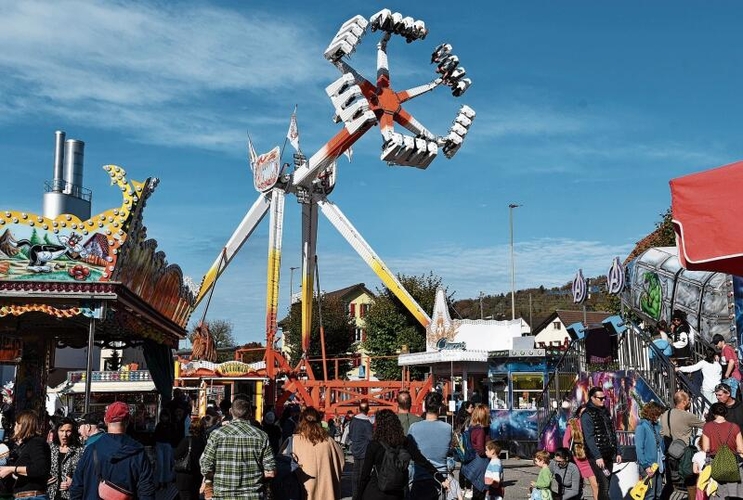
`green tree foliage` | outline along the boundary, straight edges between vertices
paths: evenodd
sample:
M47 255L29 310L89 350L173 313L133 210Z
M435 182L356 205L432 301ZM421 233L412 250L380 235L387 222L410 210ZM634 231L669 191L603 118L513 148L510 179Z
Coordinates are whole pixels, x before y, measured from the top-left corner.
M351 366L349 361L338 362L338 374L336 374L334 358L349 356L353 342L355 326L349 314L347 305L339 297L325 296L321 302L326 355L328 376L330 379L343 377ZM288 319L282 322L284 329L285 342L290 348L289 356L291 364L296 365L302 357L301 340L301 302L292 305ZM307 355L310 360L317 360L322 358L322 349L320 339L320 323L318 302L314 300L309 350ZM315 377L319 379L323 377L322 362L316 361L310 363Z
M234 349L230 350L224 348L234 348L236 344L233 334L233 324L225 320L218 319L216 320L205 320L205 321L214 340L217 350L218 348L217 361L219 363L226 361L234 360ZM193 343L196 325L194 325L188 337L192 344Z
M664 214L660 214L661 220L655 224L656 230L658 234L656 246L675 246L676 242L675 232L672 221L673 216L671 208L669 207Z
M250 342L245 344L240 348L245 349L251 349L250 351L244 352L243 351L241 361L247 363L252 363L257 362L263 360L265 353L265 348L263 344L259 342Z
M385 380L399 379L401 372L397 364L396 355L405 344L411 352L425 351L425 330L389 289L385 287L377 292L377 297L365 318L367 335L363 347L372 358L372 369L378 378ZM428 314L432 314L436 291L442 284L441 278L430 274L419 276L409 276L399 275L398 278L408 292ZM411 376L421 376L416 371L412 371ZM374 358L388 356L391 358Z

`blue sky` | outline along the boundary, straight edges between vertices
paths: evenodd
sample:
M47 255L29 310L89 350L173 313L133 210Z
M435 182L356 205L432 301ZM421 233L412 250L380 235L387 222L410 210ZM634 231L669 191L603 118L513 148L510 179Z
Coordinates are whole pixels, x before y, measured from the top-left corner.
M510 290L508 203L523 204L514 213L517 288L565 284L581 266L588 277L604 273L615 255L626 256L636 241L646 235L670 203L669 179L740 159L743 61L738 32L743 6L736 2L546 2L424 2L203 2L0 1L0 207L41 213L43 183L52 177L53 133L57 128L86 143L84 186L94 190L94 213L121 203L100 166L111 163L126 168L130 179L161 179L145 210L145 226L169 259L198 283L256 197L246 158L246 130L261 153L283 143L291 112L296 103L302 149L310 156L339 130L324 88L340 75L321 55L341 24L357 13L368 18L385 6L426 22L429 37L411 44L394 37L388 48L393 87L402 90L433 79L430 53L439 42L450 42L474 85L457 100L443 87L405 105L431 131L444 136L461 103L471 105L478 113L466 142L454 159L437 158L427 170L387 166L379 160L381 137L374 128L356 144L352 163L340 159L337 186L331 197L393 271L406 274L436 273L459 299ZM268 217L218 283L207 317L233 321L237 341L263 340ZM318 249L322 289L331 290L362 281L375 290L378 279L321 215ZM299 205L290 197L286 204L280 313L287 311L290 267L300 265ZM368 33L350 63L364 75L373 78L377 33Z

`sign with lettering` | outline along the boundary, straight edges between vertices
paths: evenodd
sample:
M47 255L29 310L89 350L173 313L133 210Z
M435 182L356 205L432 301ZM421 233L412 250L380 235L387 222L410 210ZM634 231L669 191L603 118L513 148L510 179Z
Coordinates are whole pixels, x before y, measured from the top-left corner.
M607 283L608 293L614 295L621 293L625 284L625 271L619 257L615 257L612 264L607 273Z
M582 269L579 269L577 274L573 281L572 288L573 302L577 304L583 303L587 296L587 283L582 273Z
M278 181L281 169L280 160L280 149L278 146L267 153L260 155L256 160L253 167L254 183L256 190L263 192L270 190Z
M436 343L436 347L439 351L444 350L466 350L466 342L451 342L444 338L440 338Z

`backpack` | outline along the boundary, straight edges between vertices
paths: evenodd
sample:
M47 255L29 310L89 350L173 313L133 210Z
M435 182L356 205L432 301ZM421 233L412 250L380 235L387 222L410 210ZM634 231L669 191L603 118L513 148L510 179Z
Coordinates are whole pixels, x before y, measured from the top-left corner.
M693 463L692 459L697 450L695 446L687 446L684 451L684 453L678 461L678 470L680 477L685 479L690 477L694 475L693 467Z
M378 487L381 492L386 493L404 492L405 488L408 484L408 468L412 457L406 449L401 447L392 447L380 441L380 443L384 448L384 455L380 466L375 465Z
M719 482L740 482L740 475L736 458L726 443L727 439L719 446L716 454L711 463L711 478ZM730 430L728 436L729 439Z
M472 461L477 456L476 452L472 446L471 437L471 427L466 427L461 433L455 434L456 441L454 449L454 453L456 460L462 464L466 464Z

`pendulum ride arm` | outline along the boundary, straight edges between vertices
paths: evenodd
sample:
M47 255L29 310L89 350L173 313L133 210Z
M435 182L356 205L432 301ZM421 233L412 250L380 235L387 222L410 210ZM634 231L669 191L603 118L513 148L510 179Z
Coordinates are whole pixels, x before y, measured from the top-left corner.
M369 245L336 205L326 199L322 199L317 202L322 212L376 274L388 288L392 291L424 328L429 326L431 319L404 287Z
M274 378L277 363L280 371L289 371L290 367L283 356L277 356L273 348L277 327L277 314L279 295L279 286L282 246L285 193L283 189L275 188L271 191L270 210L270 220L267 277L266 310L266 367L268 378Z
M268 210L270 203L271 193L261 193L230 238L220 254L211 267L203 277L195 303L193 307L195 309L205 296L214 286L217 279L223 272L263 218Z

